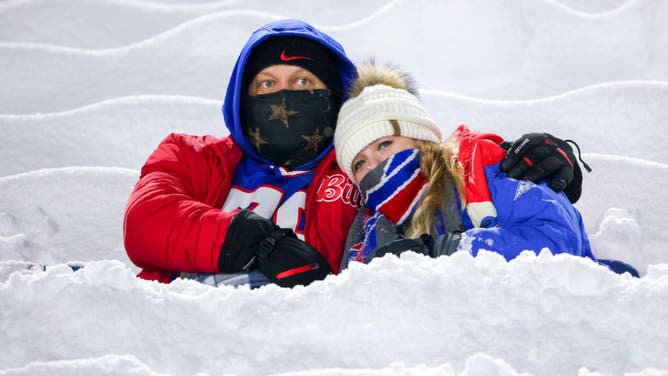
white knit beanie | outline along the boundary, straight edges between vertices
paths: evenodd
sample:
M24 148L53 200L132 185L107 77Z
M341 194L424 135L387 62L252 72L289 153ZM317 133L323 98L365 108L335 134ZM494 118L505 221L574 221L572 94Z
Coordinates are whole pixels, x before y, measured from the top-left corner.
M351 164L356 155L369 144L380 138L388 136L403 136L415 139L437 142L441 142L441 133L439 128L427 115L418 98L405 90L395 88L382 84L365 87L358 96L347 100L340 109L334 135L334 142L338 165L353 180ZM400 135L396 132L393 122L399 126Z

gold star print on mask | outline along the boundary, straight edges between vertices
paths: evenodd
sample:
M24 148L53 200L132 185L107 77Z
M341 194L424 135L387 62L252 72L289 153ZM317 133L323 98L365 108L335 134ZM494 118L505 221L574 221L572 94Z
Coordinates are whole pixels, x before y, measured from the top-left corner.
M307 142L307 144L305 150L310 150L317 151L319 145L325 137L321 135L320 136L318 128L316 131L312 136L302 136Z
M281 105L270 105L271 109L272 109L272 113L268 120L280 120L287 127L289 126L288 119L289 117L299 113L298 111L287 110L285 99L284 97Z
M254 145L256 149L256 150L260 150L260 146L264 144L267 144L268 142L262 139L260 133L259 128L254 131L249 131L249 134L251 141Z

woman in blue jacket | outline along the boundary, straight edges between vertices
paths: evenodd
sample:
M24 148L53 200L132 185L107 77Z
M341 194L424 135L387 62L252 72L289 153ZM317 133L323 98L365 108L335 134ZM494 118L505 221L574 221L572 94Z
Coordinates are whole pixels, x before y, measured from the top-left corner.
M513 259L523 251L539 252L547 248L552 254L566 253L598 261L592 253L580 214L564 194L555 192L544 183L535 184L530 181L511 179L498 167L506 152L501 146L502 138L494 134L473 132L462 125L443 142L438 127L427 115L417 97L410 78L391 67L371 65L358 68L359 76L351 92L351 97L341 108L334 136L338 164L359 187L366 205L356 218L349 233L342 264L344 268L352 261L368 262L374 257L411 250L435 256L448 255L456 251L467 251L475 256L481 250L497 252L507 260ZM570 146L561 143L557 148Z

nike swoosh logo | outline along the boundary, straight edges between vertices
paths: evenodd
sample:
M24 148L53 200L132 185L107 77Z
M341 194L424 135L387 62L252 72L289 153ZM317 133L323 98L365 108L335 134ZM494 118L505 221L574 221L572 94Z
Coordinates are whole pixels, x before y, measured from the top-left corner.
M299 55L291 56L287 56L285 55L285 51L282 51L280 57L281 60L286 62L300 59L313 60L312 58L305 56L297 56Z

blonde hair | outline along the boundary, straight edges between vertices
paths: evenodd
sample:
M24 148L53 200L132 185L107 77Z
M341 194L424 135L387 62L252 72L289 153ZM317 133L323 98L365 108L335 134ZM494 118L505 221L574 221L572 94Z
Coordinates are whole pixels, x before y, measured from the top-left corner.
M447 195L454 194L446 184L448 181L453 182L462 205L466 205L464 190L464 170L462 165L457 159L459 140L454 137L450 137L441 143L420 140L416 140L416 148L421 152L421 172L428 182L426 190L414 214L406 233L407 237L417 237L425 233L432 233L434 224L435 213L437 209L443 210L442 205Z

